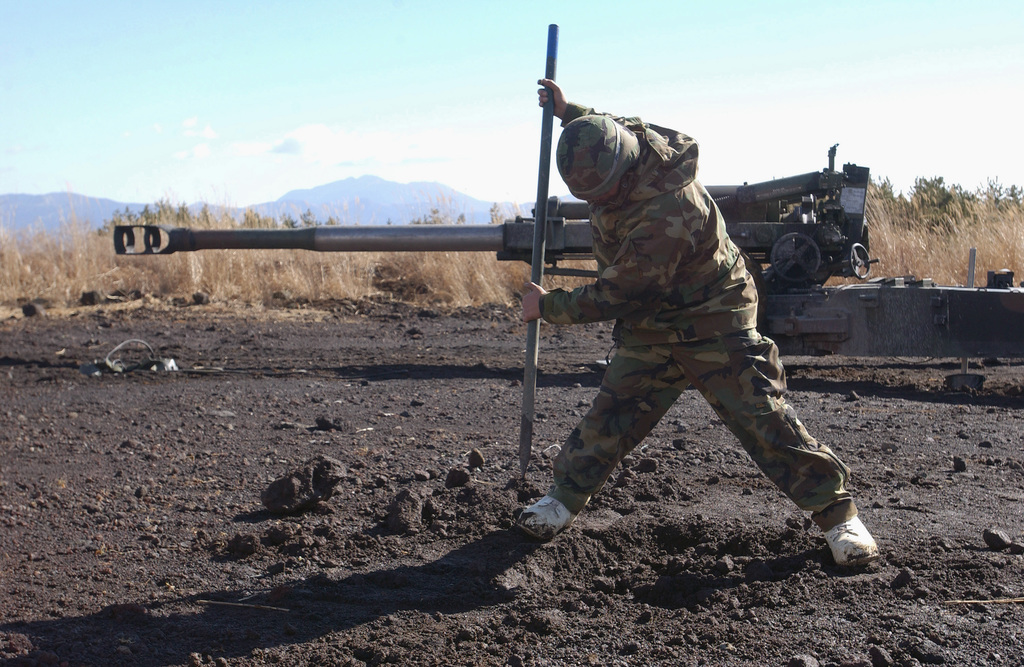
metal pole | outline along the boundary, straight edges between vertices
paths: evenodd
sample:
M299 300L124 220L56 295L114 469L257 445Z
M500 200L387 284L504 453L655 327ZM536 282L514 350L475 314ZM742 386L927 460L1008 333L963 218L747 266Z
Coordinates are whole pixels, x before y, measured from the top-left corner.
M970 289L974 287L975 278L976 256L976 248L972 247L969 251L968 274L966 287ZM963 375L967 375L969 368L969 361L968 357L961 357L961 372Z
M531 282L541 285L543 277L547 221L547 207L554 111L554 95L551 94L543 109L539 170L531 267ZM527 346L524 375L519 454L521 475L525 477L532 451L532 446L540 323L539 319L529 323L527 335ZM558 25L550 24L548 34L545 78L554 80L556 68L558 35Z

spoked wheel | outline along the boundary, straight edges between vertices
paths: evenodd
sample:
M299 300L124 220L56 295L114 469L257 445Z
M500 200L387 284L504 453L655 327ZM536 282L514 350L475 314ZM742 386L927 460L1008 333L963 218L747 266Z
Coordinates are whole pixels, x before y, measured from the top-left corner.
M793 232L779 238L773 246L770 255L773 276L787 283L794 284L807 283L811 281L821 265L821 253L816 241L803 233Z

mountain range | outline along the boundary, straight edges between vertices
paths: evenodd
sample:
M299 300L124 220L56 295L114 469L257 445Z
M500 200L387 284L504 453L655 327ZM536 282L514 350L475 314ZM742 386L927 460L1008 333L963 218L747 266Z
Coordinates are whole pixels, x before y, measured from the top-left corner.
M375 176L362 176L337 181L308 189L290 191L274 201L243 207L227 209L237 219L246 208L280 220L289 217L297 221L310 214L321 224L331 219L338 224L384 225L437 220L483 224L490 222L492 208L497 204L475 199L437 182L416 182L405 184L388 181ZM14 231L39 229L49 232L56 231L62 223L73 220L87 223L90 227L99 228L117 212L142 210L147 204L90 197L69 192L38 195L18 194L0 195L0 226ZM505 203L497 203L503 213L516 205ZM192 203L189 208L198 211L204 203ZM219 210L224 207L210 205L211 209Z

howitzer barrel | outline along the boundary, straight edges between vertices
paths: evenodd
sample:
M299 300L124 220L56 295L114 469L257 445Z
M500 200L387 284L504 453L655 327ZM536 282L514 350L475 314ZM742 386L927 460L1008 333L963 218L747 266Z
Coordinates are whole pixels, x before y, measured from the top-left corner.
M167 254L212 249L300 249L323 252L460 251L501 251L504 245L503 225L448 225L315 227L296 229L227 229L199 230L161 226L115 226L114 241L117 254Z
M534 224L531 219L500 224L478 225L318 226L295 229L197 229L156 225L119 225L114 227L114 246L117 254L128 255L168 254L212 249L297 249L325 252L392 252L413 251L440 252L481 251L513 254L515 258L529 260L529 255L514 254L530 251L533 243ZM589 207L586 202L572 201L563 202L554 197L549 201L548 249L554 253L587 254L592 250L589 223Z

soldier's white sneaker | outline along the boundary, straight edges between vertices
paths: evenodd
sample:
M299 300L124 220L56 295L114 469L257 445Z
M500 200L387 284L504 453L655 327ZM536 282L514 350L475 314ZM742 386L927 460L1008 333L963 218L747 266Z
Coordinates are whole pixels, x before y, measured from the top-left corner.
M880 557L878 546L858 516L839 524L825 533L825 539L832 552L836 564L842 566L860 566L872 562Z
M550 496L546 495L532 505L524 509L516 522L519 529L534 538L546 541L550 540L566 528L571 525L576 515L572 513L558 500Z

